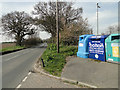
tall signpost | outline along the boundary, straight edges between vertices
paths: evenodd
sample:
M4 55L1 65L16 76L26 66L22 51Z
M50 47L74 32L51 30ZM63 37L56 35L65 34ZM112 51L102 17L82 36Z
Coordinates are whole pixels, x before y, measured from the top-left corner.
M58 0L56 2L56 24L57 36L57 51L59 54L59 34L58 21Z
M97 2L97 34L97 36L99 32L98 31L99 31L99 27L98 16L98 8L100 8L100 7Z

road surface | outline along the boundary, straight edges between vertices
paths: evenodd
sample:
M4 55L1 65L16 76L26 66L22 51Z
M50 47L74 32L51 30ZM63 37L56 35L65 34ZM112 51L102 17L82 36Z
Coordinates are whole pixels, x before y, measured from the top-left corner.
M40 46L44 46L46 44L44 44L31 48L26 49L12 53L8 54L2 56L2 88L16 88L17 86L28 73L30 69L31 71L32 69L34 64L40 56L44 51L46 49Z
M20 89L25 88L81 88L81 87L68 83L66 83L60 80L53 78L50 77L42 74L40 73L31 73L26 80L26 81L21 83Z

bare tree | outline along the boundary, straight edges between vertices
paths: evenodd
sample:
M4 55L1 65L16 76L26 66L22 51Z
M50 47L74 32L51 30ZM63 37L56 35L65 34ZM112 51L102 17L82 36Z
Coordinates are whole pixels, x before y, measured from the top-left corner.
M52 37L55 37L56 35L56 3L54 2L47 2L49 3L44 2L40 2L34 6L34 9L33 14L38 16L35 18L36 22L36 25L39 25L42 29L43 27L43 30L48 32L52 34ZM80 19L78 18L81 18L82 10L83 12L82 8L79 8L75 9L71 6L73 6L73 3L67 2L58 2L58 7L59 15L58 13L59 17L58 15L59 19L59 30L62 31L64 26L65 26L74 22L76 22Z
M111 25L113 26L109 26L107 29L106 35L107 34L111 34L116 33L120 33L120 30L118 25Z
M20 45L21 45L21 43L26 35L30 35L34 34L36 30L34 26L33 27L33 22L32 17L27 14L28 13L15 11L13 12L12 12L2 16L2 20L1 18L2 22L3 32L7 33L9 35L14 35L15 37L14 38L16 39L17 43L15 44Z
M86 18L85 20L81 18L82 19L77 22L73 22L75 23L68 24L68 26L65 26L63 30L60 34L61 42L66 45L77 45L78 43L79 36L85 34L93 34L92 28L89 28L90 24L89 26L88 22Z

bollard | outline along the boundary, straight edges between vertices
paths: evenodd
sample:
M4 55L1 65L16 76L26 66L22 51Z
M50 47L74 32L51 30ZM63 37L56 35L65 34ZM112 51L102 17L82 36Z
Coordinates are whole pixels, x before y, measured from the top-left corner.
M42 63L43 67L45 67L43 59L41 58Z

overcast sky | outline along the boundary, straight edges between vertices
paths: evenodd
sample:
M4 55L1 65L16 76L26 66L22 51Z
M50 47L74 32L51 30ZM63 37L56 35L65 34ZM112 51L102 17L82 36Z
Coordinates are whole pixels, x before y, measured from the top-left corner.
M101 0L87 0L83 2L83 0L76 0L76 2L74 2L74 6L72 7L76 8L81 7L83 8L83 18L88 18L88 22L91 26L91 29L92 27L95 35L96 33L96 27L97 29L96 20L96 2L94 1L99 1L99 6L102 8L99 8L99 35L102 32L106 31L108 26L113 25L117 25L118 23L118 3L117 1L119 0L103 0L105 1ZM32 9L33 11L33 6L39 1L37 0L29 0L29 3L28 0L22 0L19 2L16 1L18 0L1 0L0 5L0 10L2 10L0 14L0 16L10 12L13 11L24 11L30 14L31 14ZM51 35L45 32L40 32L40 37L43 39L49 38L50 36ZM6 38L4 37L3 36L2 41L8 41L10 40ZM52 1L56 1L54 0L49 0ZM67 0L63 0L61 1L65 1ZM68 0L71 1L73 0ZM42 0L38 0L40 1Z

